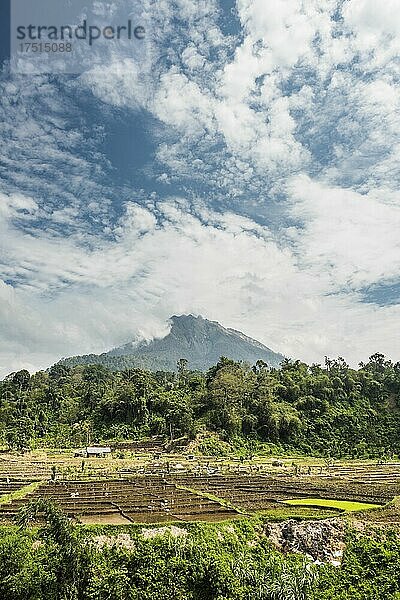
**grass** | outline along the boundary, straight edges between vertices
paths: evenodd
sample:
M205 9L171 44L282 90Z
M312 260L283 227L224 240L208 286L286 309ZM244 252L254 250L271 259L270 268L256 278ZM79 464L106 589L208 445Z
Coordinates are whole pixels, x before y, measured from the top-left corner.
M380 508L380 505L361 502L357 502L340 500L316 498L305 498L301 499L284 500L284 503L294 506L323 507L335 509L346 512L354 512L371 509Z
M41 485L42 481L36 481L20 488L11 493L2 495L0 498L0 505L6 504L16 499L23 498L32 492L36 489Z
M282 505L282 508L264 510L257 513L263 520L275 522L281 522L289 519L298 520L319 520L336 517L341 514L340 510L328 507L320 507L320 508L309 506L292 506L288 505L286 506Z
M247 512L242 510L227 500L224 499L204 491L197 489L181 485L176 484L176 488L183 490L188 491L197 496L218 503L225 508L230 509L241 515L246 516L251 516Z

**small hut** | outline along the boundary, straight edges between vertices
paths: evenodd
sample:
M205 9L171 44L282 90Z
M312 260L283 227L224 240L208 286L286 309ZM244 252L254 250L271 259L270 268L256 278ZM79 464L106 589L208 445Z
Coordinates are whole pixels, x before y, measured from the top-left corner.
M95 446L93 447L87 447L86 450L86 454L87 458L94 457L104 457L112 452L110 447L99 447Z
M99 457L103 458L107 456L109 454L111 454L111 449L112 448L108 447L92 446L94 447L86 447L86 449L75 452L75 457L79 457L79 456L88 458L95 457Z

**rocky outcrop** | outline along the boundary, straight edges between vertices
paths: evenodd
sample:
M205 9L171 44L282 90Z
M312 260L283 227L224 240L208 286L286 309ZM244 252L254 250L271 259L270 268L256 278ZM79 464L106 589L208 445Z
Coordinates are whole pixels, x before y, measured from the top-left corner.
M346 523L340 519L325 519L327 520L307 521L299 521L291 520L280 523L269 523L265 525L264 532L274 546L283 553L293 552L305 554L317 564L327 562L336 566L340 565L345 545L344 539L346 528Z

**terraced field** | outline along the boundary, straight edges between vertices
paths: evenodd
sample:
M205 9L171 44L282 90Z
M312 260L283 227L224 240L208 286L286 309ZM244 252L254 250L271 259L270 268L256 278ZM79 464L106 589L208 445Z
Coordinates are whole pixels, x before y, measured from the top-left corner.
M17 458L9 459L0 458L0 483L3 483L8 478L13 481L28 482L49 478L51 473L51 465L39 460L27 460Z
M0 481L0 496L11 494L19 490L23 487L27 485L27 481L11 481L7 482L7 480L3 481Z
M237 517L241 512L250 513L282 509L284 501L295 498L323 498L375 504L384 504L393 498L399 490L397 486L381 484L359 484L335 478L289 478L221 476L199 477L172 476L168 477L138 477L131 479L120 479L89 481L44 482L26 497L15 499L0 506L0 521L9 521L13 519L21 506L30 499L43 498L52 500L69 516L84 523L116 523L208 520L213 521Z
M221 498L245 510L255 511L269 509L274 502L297 498L324 498L363 502L374 504L384 504L400 494L400 480L397 484L381 482L366 483L334 477L277 477L251 476L247 477L229 476L215 477L181 477L173 479L181 485L198 490Z
M196 520L214 521L237 517L237 511L225 507L220 503L179 488L161 478L138 478L132 481L122 480L99 481L51 482L41 484L30 496L17 499L0 506L0 520L9 521L13 519L21 506L29 500L40 498L52 500L69 516L83 523L109 523L158 522L177 520L187 521Z
M355 482L367 484L371 483L400 484L400 463L388 463L373 465L349 465L347 466L337 465L329 467L329 475L346 479Z
M71 517L83 523L114 523L182 521L206 520L213 521L237 517L242 513L277 513L290 509L282 502L294 499L323 499L384 505L400 494L400 463L382 464L361 463L350 465L335 465L328 468L313 467L314 474L309 475L309 466L299 474L290 471L288 464L275 474L240 473L222 472L212 465L214 474L194 473L189 471L193 464L184 464L182 473L166 474L165 465L153 463L154 473L135 474L129 469L130 463L122 465L117 461L86 461L90 466L82 474L79 460L69 464L67 473L62 473L60 465L68 464L63 457L57 462L51 458L44 463L39 460L14 459L0 460L0 522L10 522L24 503L39 497L51 499ZM36 489L28 488L29 494L23 498L24 488L32 482L38 482ZM386 513L393 520L399 519L397 508ZM50 481L53 465L57 468L57 481ZM296 507L300 516L311 511L305 507Z

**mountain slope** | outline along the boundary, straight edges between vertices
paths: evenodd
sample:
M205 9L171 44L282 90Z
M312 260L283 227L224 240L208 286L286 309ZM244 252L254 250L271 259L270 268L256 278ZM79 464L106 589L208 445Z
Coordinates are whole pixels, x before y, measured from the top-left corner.
M168 335L163 338L127 344L100 355L93 354L62 359L61 363L70 366L81 364L103 364L113 369L122 369L135 366L155 370L175 370L177 359L186 358L190 369L205 370L217 362L221 355L232 359L245 361L253 364L260 359L275 367L279 366L284 357L280 354L273 351L261 343L233 329L225 328L216 322L191 315L171 316L171 329Z

